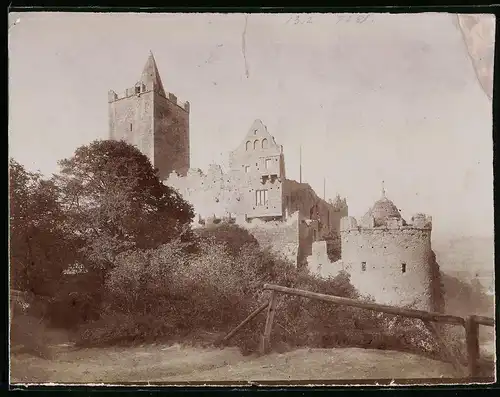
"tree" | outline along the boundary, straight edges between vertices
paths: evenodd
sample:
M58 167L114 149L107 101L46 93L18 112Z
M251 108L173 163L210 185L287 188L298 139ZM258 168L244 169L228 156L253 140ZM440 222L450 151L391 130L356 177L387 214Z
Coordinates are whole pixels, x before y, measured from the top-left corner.
M106 271L111 268L117 255L127 250L155 248L179 236L187 236L190 232L190 223L194 216L193 208L173 189L162 184L148 158L136 148L122 141L95 141L88 145L79 147L73 157L59 161L61 171L57 178L57 185L60 189L64 208L68 216L70 229L84 241L84 256L89 266Z
M205 240L212 239L219 244L224 244L229 251L233 256L237 256L240 252L241 249L247 245L251 245L258 248L259 244L255 237L247 230L238 225L225 222L200 229L196 229L196 235Z
M58 200L58 192L57 188L52 180L44 180L41 174L28 172L25 168L14 160L10 158L9 167L9 180L10 237L11 287L43 295L52 295L64 269L74 258L75 251L68 239L64 227L64 215Z

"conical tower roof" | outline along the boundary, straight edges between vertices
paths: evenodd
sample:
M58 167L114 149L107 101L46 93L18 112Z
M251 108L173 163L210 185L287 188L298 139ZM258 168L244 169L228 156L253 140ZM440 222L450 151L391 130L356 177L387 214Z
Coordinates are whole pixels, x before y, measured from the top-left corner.
M150 52L148 59L144 67L141 78L141 82L147 85L152 84L153 90L163 96L166 97L165 91L161 79L160 74L159 74L156 62L152 52Z

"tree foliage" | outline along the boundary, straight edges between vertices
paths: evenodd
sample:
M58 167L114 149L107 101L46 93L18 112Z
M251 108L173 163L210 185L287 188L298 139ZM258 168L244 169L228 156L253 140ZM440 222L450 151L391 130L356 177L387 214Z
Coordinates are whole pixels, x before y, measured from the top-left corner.
M85 241L85 257L90 265L103 269L110 268L118 254L131 249L144 249L155 248L175 237L185 235L190 232L189 225L194 215L192 207L173 189L162 184L148 158L136 148L122 141L105 140L93 142L77 149L73 157L59 161L61 171L57 178L57 184L61 192L61 198L70 223L70 229Z
M10 193L9 197L10 223L10 239L11 287L43 295L50 294L61 276L62 271L74 258L75 251L74 247L75 241L68 238L65 228L65 216L58 200L58 189L52 180L44 180L41 174L29 172L21 165L11 158L9 164Z

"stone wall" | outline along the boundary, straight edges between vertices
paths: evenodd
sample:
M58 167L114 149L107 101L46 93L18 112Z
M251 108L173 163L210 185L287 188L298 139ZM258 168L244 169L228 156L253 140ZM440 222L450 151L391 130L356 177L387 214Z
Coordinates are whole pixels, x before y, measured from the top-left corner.
M174 188L189 202L193 205L196 214L203 219L211 217L222 218L230 214L234 216L239 215L244 215L244 209L245 203L242 199L242 191L239 187L240 184L235 183L233 175L229 174L224 174L220 166L212 164L206 174L198 169L190 169L184 178L176 173L172 173L164 183ZM244 186L244 181L239 182Z
M431 269L432 254L431 243L431 230L417 228L413 226L406 226L391 228L361 228L351 223L351 227L346 228L341 231L342 247L342 262L346 271L351 275L351 282L362 294L371 296L379 303L403 306L407 305L424 310L430 310L434 309L433 298L433 275Z
M309 219L318 221L318 232L314 240L319 240L338 235L340 228L340 219L348 214L348 208L346 203L338 198L338 202L328 202L318 197L310 185L287 179L283 185L283 196L284 208L286 213L291 213L298 211L303 219Z
M284 162L284 157L281 146L277 144L274 138L260 120L255 120L245 137L237 148L229 153L230 174L234 185L240 190L241 195L240 199L244 213L249 218L256 218L277 219L283 217L283 181L285 177Z
M154 163L154 136L153 132L154 126L154 92L150 91L137 95L125 96L109 102L109 119L110 139L119 140L123 140L128 143L135 146Z
M320 232L319 227L319 221L317 220L304 219L304 217L299 213L300 222L299 225L299 243L300 241L298 256L298 265L305 265L307 261L307 257L312 254L312 246L314 242L318 240L318 236Z
M189 113L185 107L181 107L177 102L177 98L169 93L171 99L167 99L156 93L155 92L154 111L154 128L155 134L154 141L155 145L154 150L154 165L159 171L159 176L161 180L168 177L173 170L182 175L186 175L190 166L189 118Z
M312 244L311 250L311 254L307 258L307 265L310 272L323 278L334 277L341 271L345 269L341 260L331 261L328 255L327 250L327 241L317 241Z
M197 218L206 219L215 217L220 219L230 216L244 221L246 226L253 224L260 225L263 230L255 229L256 236L262 236L260 241L267 241L266 234L289 233L289 222L296 223L297 232L292 244L289 237L284 237L287 242L282 244L289 244L298 245L291 251L296 250L294 263L305 264L307 256L311 254L311 247L314 241L327 238L330 244L340 244L339 232L341 215L347 213L347 205L338 210L334 205L319 199L309 185L288 180L268 179L263 182L255 179L255 175L235 170L224 173L219 165L211 165L206 174L199 170L190 169L185 177L172 173L164 183L176 189L189 202L193 205ZM281 193L286 186L290 192L290 186L301 186L296 195L289 195L297 201L290 201L284 215L282 211L282 198ZM261 210L255 204L255 192L260 189L268 189L268 205ZM290 252L289 245L282 248L276 247L278 252ZM278 237L274 236L271 240L277 245L282 243ZM312 214L310 210L313 205L318 210Z
M109 112L109 125L110 139L123 140L136 147L149 158L154 167L158 168L160 178L165 179L174 169L182 175L186 174L189 168L190 145L189 140L189 103L178 102L176 96L170 93L165 93L169 98L164 97L154 90L152 86L147 84L137 86L141 92L136 92L135 87L127 89L123 95L119 96L111 89L108 94Z
M294 212L285 222L275 221L264 222L257 219L248 222L242 221L236 222L241 226L247 229L257 240L262 248L268 248L277 255L282 256L296 266L298 263L300 240L299 242L299 214Z

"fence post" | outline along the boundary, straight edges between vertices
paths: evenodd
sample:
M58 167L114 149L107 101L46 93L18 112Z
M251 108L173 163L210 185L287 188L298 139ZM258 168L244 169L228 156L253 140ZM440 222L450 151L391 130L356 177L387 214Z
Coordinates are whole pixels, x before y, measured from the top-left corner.
M477 377L479 374L478 361L480 356L479 343L479 324L475 320L474 316L470 316L466 318L465 326L466 336L467 351L468 359L469 377Z
M261 354L267 354L270 350L270 339L272 328L277 301L277 292L272 291L269 303L264 333L261 340L260 351Z
M262 305L251 313L251 314L244 320L235 328L221 340L220 341L215 343L217 346L217 344L224 345L242 328L254 318L269 306L269 302L266 302L266 303Z
M441 329L433 323L429 321L424 320L423 322L424 324L434 337L446 359L450 361L458 375L461 377L465 376L465 371L459 360L458 356L447 346L446 342L441 334Z

